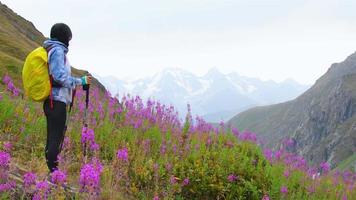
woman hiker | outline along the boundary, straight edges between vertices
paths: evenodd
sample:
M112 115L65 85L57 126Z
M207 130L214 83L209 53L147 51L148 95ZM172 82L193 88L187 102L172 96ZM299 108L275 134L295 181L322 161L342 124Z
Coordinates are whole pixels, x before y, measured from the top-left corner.
M90 84L92 77L90 76L84 76L80 78L71 76L71 68L66 55L68 51L69 42L72 38L72 33L70 27L62 23L58 23L53 25L51 29L50 38L43 43L43 47L48 51L48 60L50 77L52 82L52 95L44 101L43 107L47 123L47 140L45 150L45 154L47 165L51 173L57 169L58 163L58 158L64 138L65 130L67 105L71 104L73 90L80 85L86 85Z

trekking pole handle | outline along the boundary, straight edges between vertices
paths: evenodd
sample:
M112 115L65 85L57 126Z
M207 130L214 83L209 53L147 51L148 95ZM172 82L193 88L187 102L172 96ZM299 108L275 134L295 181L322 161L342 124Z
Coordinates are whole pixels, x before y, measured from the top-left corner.
M87 110L88 109L89 101L89 88L90 88L88 84L87 86L88 88L85 90L86 94L85 102L86 106Z
M83 84L83 90L85 91L89 90L90 85L89 84L85 84L84 86Z

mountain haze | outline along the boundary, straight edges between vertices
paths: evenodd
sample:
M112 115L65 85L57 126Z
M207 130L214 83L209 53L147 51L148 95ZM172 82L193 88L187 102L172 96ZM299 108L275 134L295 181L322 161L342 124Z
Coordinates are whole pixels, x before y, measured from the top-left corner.
M316 82L310 89L296 99L287 102L269 106L255 107L239 114L230 120L229 124L243 130L248 130L255 131L262 138L266 141L268 146L275 147L281 144L283 139L290 138L295 142L293 149L296 152L304 156L312 163L319 163L323 161L327 161L335 166L346 162L351 165L356 165L356 156L355 158L356 147L356 52L348 57L345 61L333 64L326 73L320 78Z
M223 74L216 68L212 68L204 76L198 76L184 70L168 68L152 76L134 81L128 82L111 77L103 77L97 76L99 80L103 83L112 94L118 94L129 93L133 95L139 95L145 98L151 98L158 99L164 103L174 105L183 117L186 112L187 103L191 104L193 114L197 114L204 117L210 122L218 122L229 119L236 114L253 106L270 104L289 100L294 98L306 90L307 86L302 85L290 80L281 83L277 83L272 81L262 81L256 78L252 78L241 76L236 73Z

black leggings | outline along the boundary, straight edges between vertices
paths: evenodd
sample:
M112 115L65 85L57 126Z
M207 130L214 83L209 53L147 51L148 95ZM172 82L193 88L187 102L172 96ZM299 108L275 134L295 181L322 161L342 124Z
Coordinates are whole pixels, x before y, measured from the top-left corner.
M52 172L56 170L58 166L58 156L61 150L65 132L66 110L66 104L62 102L56 101L53 100L53 108L50 107L50 100L48 99L44 101L43 107L47 122L47 140L45 150L45 155L48 168Z

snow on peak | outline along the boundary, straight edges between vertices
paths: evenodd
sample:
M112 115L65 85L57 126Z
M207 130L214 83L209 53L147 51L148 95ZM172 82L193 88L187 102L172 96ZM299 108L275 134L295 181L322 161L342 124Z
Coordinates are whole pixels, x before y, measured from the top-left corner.
M241 76L236 73L223 74L216 67L211 69L203 76L198 76L185 70L178 68L166 68L153 76L133 81L127 82L118 80L114 81L112 77L100 79L105 86L111 91L118 92L122 94L140 95L143 99L156 98L166 104L171 104L175 106L179 113L186 113L186 103L190 102L195 111L200 111L196 114L202 115L230 110L240 110L242 106L261 104L281 102L288 100L297 96L307 89L305 86L302 90L295 87L291 87L290 81L279 83L262 81L258 79ZM287 98L285 94L286 86L289 94ZM229 91L229 94L224 94L224 91ZM283 92L280 88L284 88ZM251 102L246 101L251 100Z

